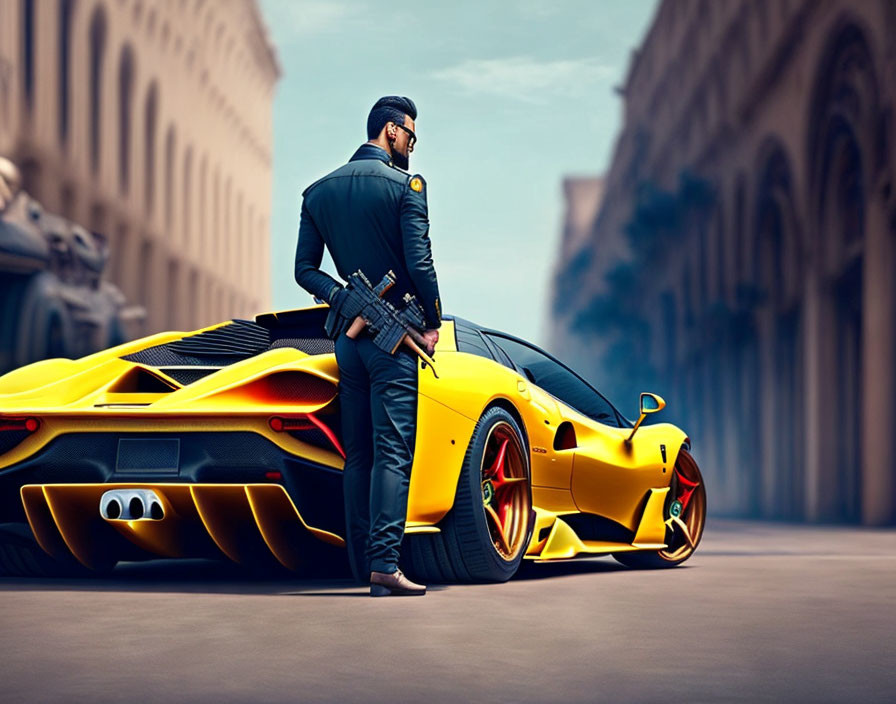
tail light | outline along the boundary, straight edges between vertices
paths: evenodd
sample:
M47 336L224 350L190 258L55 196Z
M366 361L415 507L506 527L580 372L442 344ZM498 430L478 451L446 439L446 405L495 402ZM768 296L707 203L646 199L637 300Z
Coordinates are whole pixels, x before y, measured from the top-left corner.
M36 432L40 426L40 421L36 418L30 417L28 418L0 418L0 432L5 431L9 431L24 430L30 433Z
M271 417L268 422L271 429L277 432L286 432L302 441L315 446L335 450L344 459L345 453L334 431L324 422L309 413L294 417Z
M39 419L32 417L20 418L0 417L0 454L4 454L12 449L33 433L39 430L41 423Z

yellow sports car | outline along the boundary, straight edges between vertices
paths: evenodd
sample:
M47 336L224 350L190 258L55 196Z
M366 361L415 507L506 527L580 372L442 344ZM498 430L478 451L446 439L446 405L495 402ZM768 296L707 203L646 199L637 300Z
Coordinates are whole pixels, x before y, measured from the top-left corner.
M346 562L341 474L344 454L340 441L338 374L332 343L323 333L326 305L226 322L193 332L164 332L76 360L51 358L0 376L0 572L15 576L109 569L121 560L225 556L243 565L307 570ZM523 340L449 316L444 321L432 365L420 360L416 444L402 557L406 571L429 581L503 581L512 577L524 559L539 562L606 553L633 567L678 565L693 553L702 535L706 508L705 488L684 432L670 424L640 425L646 415L664 407L660 397L642 393L639 422L629 422L604 397L556 359Z

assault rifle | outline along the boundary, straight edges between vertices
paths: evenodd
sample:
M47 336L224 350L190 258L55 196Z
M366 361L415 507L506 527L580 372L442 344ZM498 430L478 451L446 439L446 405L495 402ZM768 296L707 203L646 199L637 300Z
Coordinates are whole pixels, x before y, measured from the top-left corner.
M426 325L423 311L413 295L406 293L404 297L405 308L399 309L382 297L396 282L394 272L388 271L375 288L360 269L348 277L346 289L347 295L339 313L342 317L353 319L345 335L354 339L367 325L375 344L392 355L401 344L406 344L433 370L433 374L438 378L432 358L425 350L426 342L420 332Z

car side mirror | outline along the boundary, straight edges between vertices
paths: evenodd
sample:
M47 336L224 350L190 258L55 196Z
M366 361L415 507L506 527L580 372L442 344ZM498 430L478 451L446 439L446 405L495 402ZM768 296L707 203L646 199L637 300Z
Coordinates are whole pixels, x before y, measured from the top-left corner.
M640 411L641 415L656 412L662 410L665 406L665 401L660 397L652 393L645 392L640 394Z
M644 392L640 394L640 401L639 405L640 415L632 430L630 436L626 439L626 443L631 443L635 433L642 423L647 414L657 412L663 409L666 405L664 399L653 393Z

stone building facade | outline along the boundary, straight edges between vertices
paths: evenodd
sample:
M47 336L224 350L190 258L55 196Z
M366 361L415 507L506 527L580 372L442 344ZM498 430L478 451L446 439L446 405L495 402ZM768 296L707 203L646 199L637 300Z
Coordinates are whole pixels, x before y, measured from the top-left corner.
M254 0L5 0L0 3L0 153L17 162L23 173L24 187L46 207L107 236L111 248L110 276L129 299L147 308L146 333L167 329L188 329L227 318L251 316L269 305L269 221L271 198L273 92L281 70Z
M546 316L541 339L548 340L553 351L563 357L565 362L578 369L587 366L592 350L587 357L577 354L584 351L578 344L575 326L571 324L571 318L578 307L569 303L579 301L581 293L565 285L574 281L578 285L581 281L572 273L587 262L594 265L589 272L589 281L602 282L604 273L596 266L611 259L603 257L595 262L591 261L592 247L591 230L595 218L602 204L605 185L603 177L569 176L563 179L562 188L564 203L563 223L559 241L559 250L553 273L554 293ZM620 246L614 254L617 258L626 254L622 238L618 238Z
M623 83L624 122L607 175L603 204L592 224L588 248L559 262L557 284L575 295L560 317L574 330L578 356L600 339L607 352L592 358L588 375L614 383L618 394L654 389L667 397L666 417L687 427L706 475L713 508L724 513L797 520L890 524L896 521L896 233L896 4L889 0L663 0ZM627 246L625 256L605 256L620 240Z

